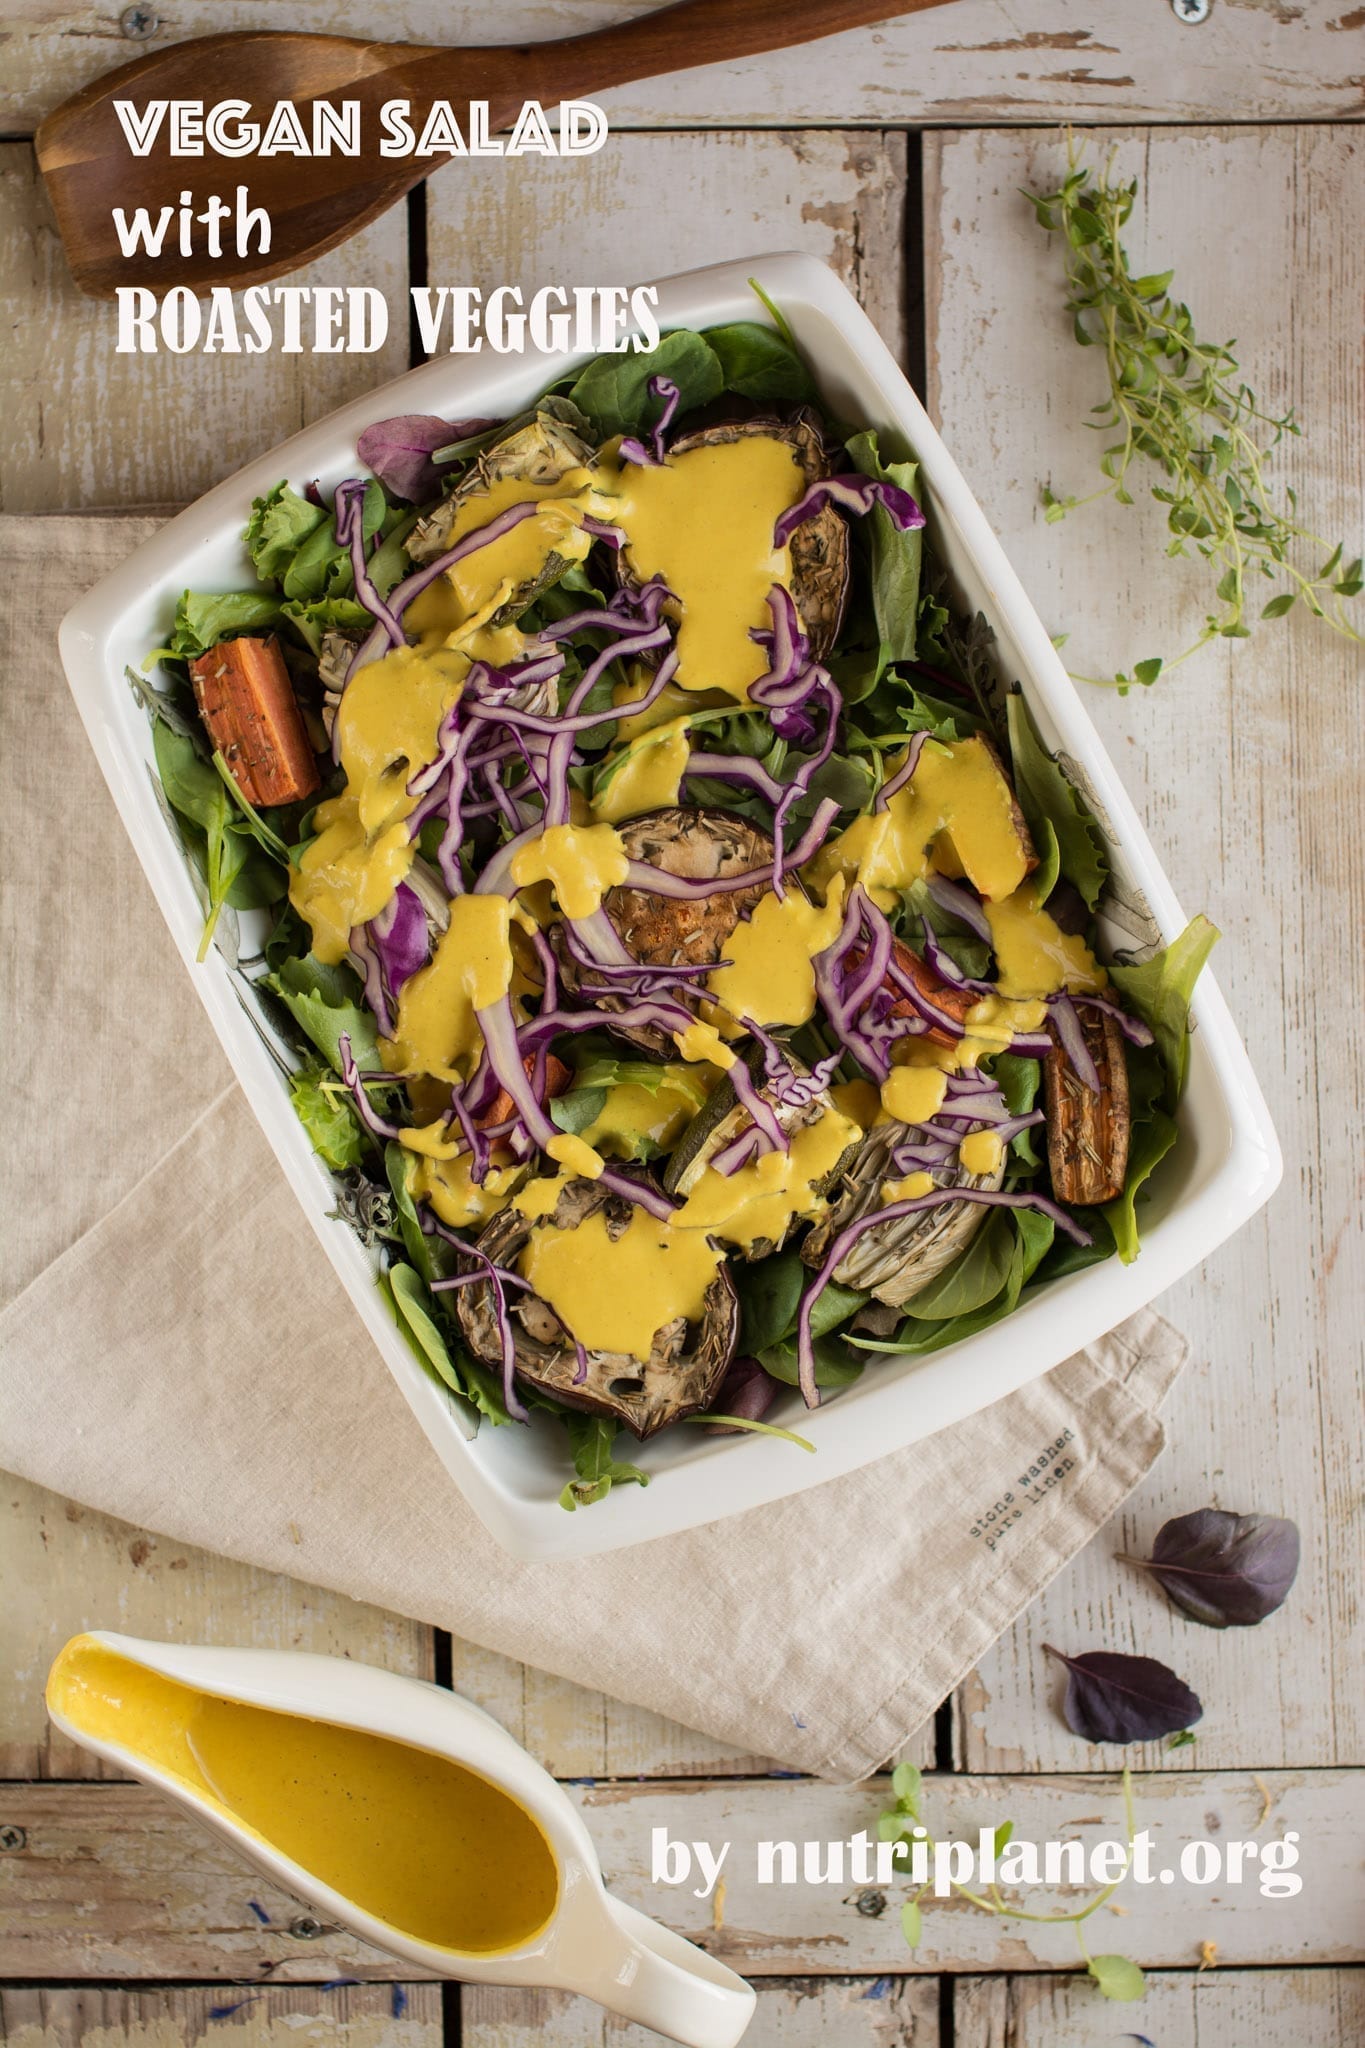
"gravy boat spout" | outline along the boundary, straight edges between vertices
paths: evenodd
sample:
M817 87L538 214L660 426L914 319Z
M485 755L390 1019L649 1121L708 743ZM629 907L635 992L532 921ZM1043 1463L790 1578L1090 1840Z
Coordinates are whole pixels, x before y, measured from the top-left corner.
M352 1662L308 1654L157 1643L101 1632L74 1637L48 1675L47 1702L52 1721L71 1739L176 1800L282 1888L379 1948L438 1974L467 1981L554 1988L579 1993L690 2048L734 2048L754 2012L752 1987L697 1947L605 1892L593 1840L565 1791L494 1721L471 1702L426 1682Z

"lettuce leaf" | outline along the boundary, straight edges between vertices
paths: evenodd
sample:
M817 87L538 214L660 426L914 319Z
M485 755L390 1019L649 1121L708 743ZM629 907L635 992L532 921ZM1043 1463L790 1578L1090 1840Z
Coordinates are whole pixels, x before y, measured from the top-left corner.
M1043 745L1021 693L1012 690L1007 699L1006 714L1016 794L1044 862L1044 873L1050 869L1054 883L1058 869L1074 885L1092 912L1096 909L1110 866L1098 824L1056 760Z
M1109 976L1128 1006L1152 1028L1169 1081L1165 1105L1172 1110L1183 1093L1188 1073L1189 1049L1189 1010L1195 984L1220 933L1202 914L1195 917L1180 936L1144 963L1110 966Z
M312 534L329 519L325 507L313 504L295 492L286 481L281 481L264 497L253 500L252 510L244 535L246 547L258 575L264 583L279 585L299 550Z
M314 1152L334 1171L342 1172L358 1167L371 1141L348 1099L343 1096L335 1080L324 1068L301 1069L288 1077L292 1105L311 1142Z
M256 631L277 623L281 610L279 599L264 591L207 593L185 590L178 601L171 636L166 646L152 650L145 659L144 668L159 660L185 661L200 655L225 638Z
M309 1039L336 1072L341 1072L340 1037L347 1034L356 1063L362 1069L379 1065L377 1029L371 1012L362 1005L360 983L349 966L326 966L310 953L302 958L294 957L283 960L274 972L262 978L262 985L276 995Z

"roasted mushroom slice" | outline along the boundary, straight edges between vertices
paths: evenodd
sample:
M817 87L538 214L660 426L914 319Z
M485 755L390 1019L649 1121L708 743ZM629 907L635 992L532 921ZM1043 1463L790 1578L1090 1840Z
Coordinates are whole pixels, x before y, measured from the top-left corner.
M690 898L665 897L623 885L608 891L603 906L631 957L648 966L715 964L724 957L724 946L740 919L749 913L770 887L766 877L743 888L708 892L703 886ZM642 814L618 826L627 856L701 885L772 865L772 839L748 821L723 810L675 807ZM661 1029L613 1026L617 1033L647 1052L672 1056L674 1044ZM560 948L566 986L573 990L597 988L591 969L582 967ZM604 993L599 1000L605 1021L618 1000Z
M687 1197L717 1156L749 1127L751 1120L728 1075L716 1085L702 1110L692 1119L671 1155L663 1176L667 1191ZM808 1102L795 1108L781 1101L766 1079L762 1048L751 1044L742 1055L762 1100L772 1108L778 1125L789 1139L835 1109L827 1090L814 1094ZM749 1262L760 1259L779 1249L801 1218L794 1214L780 1237L758 1239L734 1248L738 1256ZM820 1195L835 1183L853 1151L851 1146L814 1190ZM796 1078L809 1078L809 1070L789 1052L786 1060Z
M860 1235L832 1277L840 1284L866 1290L881 1302L900 1306L930 1284L969 1244L985 1218L988 1205L947 1200L941 1205L870 1226ZM806 1237L801 1247L802 1261L818 1269L834 1237L852 1222L885 1205L881 1191L885 1182L897 1178L891 1153L912 1139L910 1127L889 1121L868 1131L841 1175L843 1190L834 1202L829 1217ZM992 1174L970 1174L957 1165L934 1170L930 1177L937 1187L1000 1188L1004 1173L1004 1158Z
M534 485L554 484L571 471L590 467L596 452L567 421L556 416L551 402L541 405L534 418L485 450L464 482L430 514L418 522L407 544L409 556L418 565L433 561L448 550L457 518L465 505L487 492L492 485L511 479ZM513 620L533 602L540 592L559 580L569 565L565 558L551 550L537 574L519 585L490 621L495 625Z
M694 1324L679 1316L656 1331L648 1360L618 1351L586 1350L580 1358L578 1347L548 1303L533 1293L516 1292L509 1303L518 1378L570 1407L617 1419L642 1440L674 1421L712 1405L735 1349L739 1323L738 1298L723 1262L705 1293L702 1317ZM513 1269L539 1223L547 1221L564 1231L604 1210L608 1235L624 1233L636 1211L631 1203L587 1179L567 1181L549 1218L532 1218L510 1207L486 1227L477 1248L501 1267ZM500 1371L502 1351L489 1283L477 1280L457 1292L458 1312L465 1339L477 1360ZM481 1271L466 1260L464 1271Z
M1121 1194L1127 1167L1131 1123L1126 1058L1123 1037L1113 1018L1088 1006L1075 1005L1081 1032L1101 1085L1098 1093L1084 1081L1066 1051L1057 1044L1042 1062L1050 1177L1055 1198L1069 1205L1099 1205Z
M850 579L850 546L847 522L836 508L827 504L792 533L789 544L791 563L790 590L814 657L821 660L833 645L843 619ZM803 409L786 421L765 415L703 428L674 438L667 453L674 458L696 448L726 444L751 436L763 436L789 444L808 486L832 474L820 427L813 415Z

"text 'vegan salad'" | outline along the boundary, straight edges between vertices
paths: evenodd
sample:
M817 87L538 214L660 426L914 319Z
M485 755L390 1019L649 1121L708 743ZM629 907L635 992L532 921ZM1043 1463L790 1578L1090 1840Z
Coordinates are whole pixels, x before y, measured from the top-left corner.
M1101 960L1095 921L1108 871L1103 840L1084 802L996 672L988 624L957 615L924 532L913 464L832 423L784 330L745 323L667 335L651 356L602 356L509 422L382 421L360 437L360 475L326 497L301 478L256 501L246 532L257 588L182 598L150 705L159 781L207 901L206 945L238 908L269 912L262 952L242 969L292 1055L288 1080L297 1113L338 1184L338 1209L381 1253L381 1284L418 1357L493 1424L544 1410L568 1424L569 1506L646 1475L612 1455L620 1427L642 1439L685 1419L756 1429L785 1382L813 1406L887 1352L923 1354L979 1330L1064 1273L1137 1247L1136 1194L1175 1139L1190 991L1214 934L1203 921L1141 966Z

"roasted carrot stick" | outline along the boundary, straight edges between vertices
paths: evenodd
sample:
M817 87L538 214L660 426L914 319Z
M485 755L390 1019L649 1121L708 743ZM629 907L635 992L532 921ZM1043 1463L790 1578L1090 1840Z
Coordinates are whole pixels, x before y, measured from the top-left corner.
M205 727L242 795L253 805L276 805L308 798L320 787L320 775L277 638L242 637L224 642L189 662L196 698Z
M572 1078L572 1069L552 1054L548 1054L546 1070L547 1096L552 1099L563 1093ZM477 1121L480 1129L492 1128L512 1116L514 1109L512 1098L506 1090L500 1090L486 1114ZM534 1068L534 1059L528 1058L522 1061L529 1078Z

